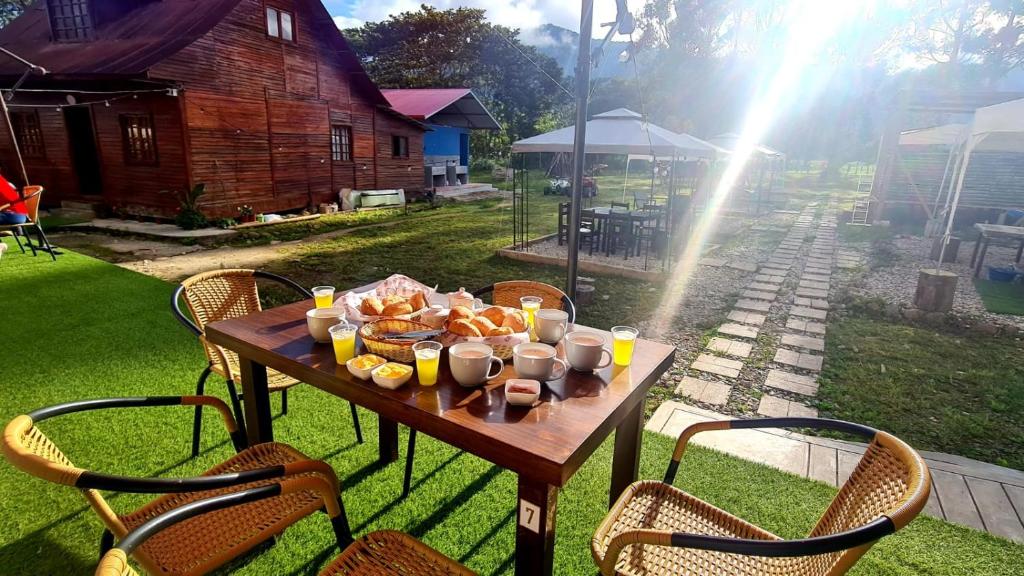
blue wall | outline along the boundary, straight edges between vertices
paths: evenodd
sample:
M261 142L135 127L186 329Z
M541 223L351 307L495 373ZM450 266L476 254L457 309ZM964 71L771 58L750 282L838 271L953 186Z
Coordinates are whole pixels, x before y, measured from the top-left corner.
M460 135L469 133L468 129L445 126L433 125L429 126L434 130L425 133L423 139L425 156L460 156Z

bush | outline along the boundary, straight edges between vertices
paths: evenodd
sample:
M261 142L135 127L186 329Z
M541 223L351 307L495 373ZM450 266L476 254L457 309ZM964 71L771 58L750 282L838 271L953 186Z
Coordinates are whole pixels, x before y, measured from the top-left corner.
M175 223L181 228L185 230L193 230L206 227L210 223L199 207L198 202L199 198L205 193L205 184L199 183L190 189L167 191L162 191L165 193L172 193L177 196L179 204L179 211L175 218Z
M207 227L208 221L206 217L197 209L183 209L175 216L175 223L181 228L185 230L194 230Z
M497 161L495 159L487 158L471 158L469 169L473 172L485 172L489 173L499 166Z

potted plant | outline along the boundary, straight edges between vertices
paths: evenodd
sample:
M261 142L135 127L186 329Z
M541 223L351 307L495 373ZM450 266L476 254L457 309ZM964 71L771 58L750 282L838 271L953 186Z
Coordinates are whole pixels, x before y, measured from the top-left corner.
M190 189L188 188L175 190L163 191L165 193L170 193L176 195L178 199L179 205L178 211L175 217L176 224L183 229L188 230L193 230L202 228L208 226L208 220L201 210L198 203L199 199L205 192L205 184L199 183Z
M253 207L249 205L242 205L237 208L239 215L239 219L241 223L249 223L255 221L255 213Z

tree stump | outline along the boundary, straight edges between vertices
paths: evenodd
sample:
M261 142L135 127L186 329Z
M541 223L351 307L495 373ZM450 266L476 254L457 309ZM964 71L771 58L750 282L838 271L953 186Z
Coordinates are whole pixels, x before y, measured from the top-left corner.
M933 269L922 269L919 274L919 278L914 300L915 308L929 312L947 312L952 308L958 277L955 273Z

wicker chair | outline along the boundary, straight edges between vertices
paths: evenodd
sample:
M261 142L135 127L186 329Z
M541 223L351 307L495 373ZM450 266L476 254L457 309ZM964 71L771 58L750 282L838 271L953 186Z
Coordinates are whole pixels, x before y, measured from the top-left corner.
M473 572L408 535L392 531L373 532L353 541L346 531L336 533L341 554L320 572L321 576L361 574L373 575L394 574L405 576L473 576ZM141 525L119 541L117 545L102 557L95 576L137 576L128 561L128 556L137 554L137 550L148 541L174 529L178 524L198 517L220 513L235 507L247 505L269 498L277 498L302 492L320 486L310 484L304 479L286 479L280 482L205 499L163 514ZM328 511L332 518L344 523L343 507Z
M879 538L893 533L911 521L923 509L930 492L930 474L923 460L912 448L890 434L853 423L813 418L773 418L765 419L703 422L690 426L681 433L663 482L637 481L622 494L596 532L592 541L592 555L602 575L679 574L742 574L802 576L844 574ZM765 427L826 429L857 435L870 440L866 453L807 538L787 541L671 486L690 437L702 431Z
M204 330L207 323L243 316L261 310L257 279L265 279L287 287L307 298L313 298L309 291L290 279L263 271L239 269L224 269L197 274L182 281L173 294L171 300L173 311L178 320L198 337L208 359L208 364L199 377L196 389L196 395L203 395L206 381L212 372L224 377L235 417L243 431L245 427L240 398L236 386L236 380L240 374L238 357L235 353L210 343L206 340ZM299 383L296 379L268 368L268 387L271 392L282 392L282 413L287 413L287 389ZM201 406L196 406L193 423L192 456L198 455L201 430ZM358 443L362 443L363 439L355 404L350 402L351 415ZM181 309L180 302L183 298L191 314L191 319Z
M541 282L520 280L500 282L473 291L473 296L478 297L492 293L492 304L516 308L521 307L520 298L524 296L537 296L542 298L542 308L552 308L565 310L569 315L568 321L572 324L575 320L575 308L572 302L565 293L553 286Z
M122 539L130 532L169 511L188 509L201 499L273 484L278 479L285 478L296 481L297 489L271 498L196 518L154 537L136 551L135 557L148 572L163 574L204 574L253 549L303 518L325 508L330 515L338 539L351 538L342 513L338 480L332 468L324 462L312 460L288 445L270 442L244 449L245 440L225 402L209 396L181 396L101 399L73 402L40 409L13 419L4 430L3 453L11 464L27 473L47 481L80 489L106 528L100 543L101 555L112 546L114 537ZM220 411L238 453L200 476L191 478L140 478L111 475L76 467L37 427L38 423L56 416L99 409L176 405L189 406L205 405ZM163 494L137 510L124 514L114 512L99 490Z
M19 237L19 233L25 237L26 243L35 257L40 250L50 254L52 259L56 262L56 253L45 234L39 222L38 215L41 196L44 190L43 186L26 186L21 193L27 212L27 221L19 224L0 225L0 232L13 235L22 253L26 253ZM38 238L39 248L34 245L29 234L30 230L35 232ZM1 204L0 209L4 209L17 202Z

